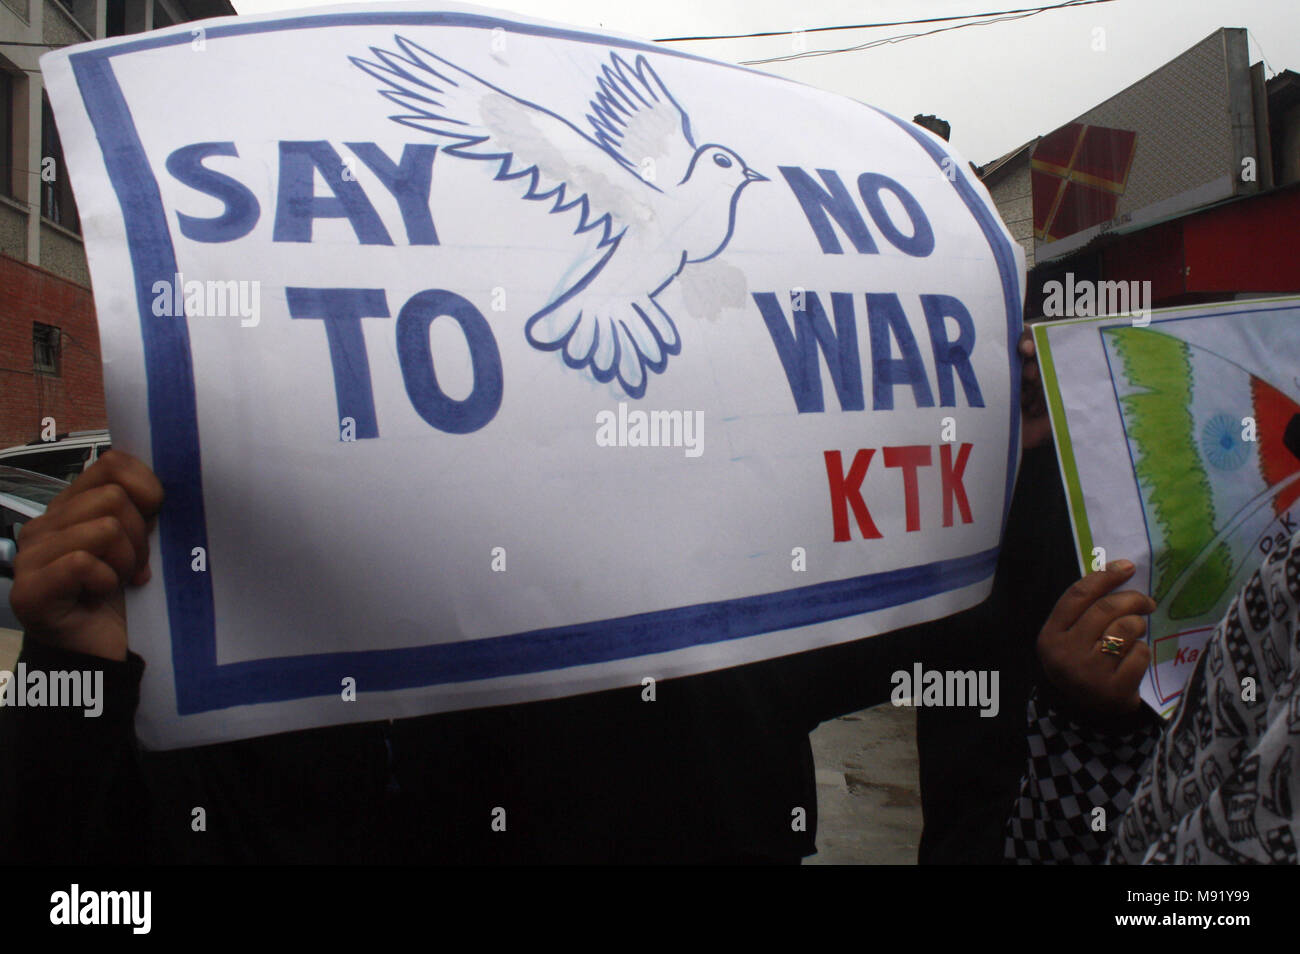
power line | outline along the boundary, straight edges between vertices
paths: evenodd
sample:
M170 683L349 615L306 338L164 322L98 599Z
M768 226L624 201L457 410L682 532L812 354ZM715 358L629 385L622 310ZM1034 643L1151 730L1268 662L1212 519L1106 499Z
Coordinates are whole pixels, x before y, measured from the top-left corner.
M1032 14L1062 8L1112 2L1112 0L1065 0L1059 3L1040 7L978 13L896 21L812 27L799 30L764 31L739 34L706 35L657 38L653 42L663 43L764 38L802 34L915 25L962 20L976 20L984 18L1005 17L1016 14ZM74 44L0 40L0 45L52 49L63 48ZM813 51L817 53L827 53L840 51ZM914 34L920 36L930 34Z
M782 56L742 61L740 65L753 66L849 52L854 52L968 27L984 26L1026 18L1045 12L1094 4L1113 2L1113 0L1066 0L1066 2L1026 10L1016 13L998 15L993 19L981 19L922 32L883 38L847 48L798 52Z
M1066 0L1055 5L963 15L955 15L908 20L858 24L814 27L799 30L767 31L742 34L686 36L661 38L652 41L661 43L762 38L824 32L927 24L931 23L1004 16L1011 14L1038 12L1062 7L1087 5L1093 3L1111 2L1111 0Z

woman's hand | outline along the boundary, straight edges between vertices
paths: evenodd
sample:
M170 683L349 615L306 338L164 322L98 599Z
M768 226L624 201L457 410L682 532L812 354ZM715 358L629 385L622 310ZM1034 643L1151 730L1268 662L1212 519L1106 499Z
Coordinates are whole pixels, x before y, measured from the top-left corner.
M1046 675L1056 689L1079 710L1094 715L1113 717L1133 713L1141 704L1138 688L1150 662L1150 651L1142 638L1147 630L1145 617L1155 610L1156 604L1150 597L1133 590L1113 592L1131 577L1135 568L1129 561L1114 561L1103 570L1088 574L1069 588L1058 601L1038 637L1037 650Z

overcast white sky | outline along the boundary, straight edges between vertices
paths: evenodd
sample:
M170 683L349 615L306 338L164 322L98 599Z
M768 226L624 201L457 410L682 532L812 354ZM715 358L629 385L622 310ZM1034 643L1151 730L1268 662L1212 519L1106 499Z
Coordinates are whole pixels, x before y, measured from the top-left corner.
M916 113L935 113L953 124L952 143L967 159L982 164L1031 138L1054 129L1159 67L1221 26L1248 27L1251 62L1264 58L1274 72L1289 68L1300 71L1300 1L1287 0L1114 0L1080 8L1052 11L1015 21L957 30L872 49L760 67L805 83L844 94L910 119ZM602 28L652 39L686 35L729 34L1000 11L1044 5L1054 0L649 0L500 0L483 6L590 28ZM789 36L749 40L678 43L674 47L731 63L792 52ZM835 48L945 25L918 26L808 34L807 49ZM292 0L232 0L241 15L323 5ZM1105 51L1093 50L1095 30L1104 29Z

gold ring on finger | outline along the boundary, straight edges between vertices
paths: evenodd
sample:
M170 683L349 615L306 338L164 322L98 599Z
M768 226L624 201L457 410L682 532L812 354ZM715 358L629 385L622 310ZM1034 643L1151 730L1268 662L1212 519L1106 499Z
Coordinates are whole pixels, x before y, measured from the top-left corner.
M1100 640L1098 644L1099 651L1105 654L1116 656L1120 656L1124 655L1125 640L1120 637L1112 635L1105 635Z

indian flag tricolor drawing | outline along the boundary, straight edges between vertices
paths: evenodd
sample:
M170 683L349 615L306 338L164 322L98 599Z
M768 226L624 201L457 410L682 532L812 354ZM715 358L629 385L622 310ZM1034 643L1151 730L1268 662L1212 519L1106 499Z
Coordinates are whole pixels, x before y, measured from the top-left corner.
M1126 433L1132 449L1143 505L1156 554L1151 590L1170 620L1191 620L1214 610L1225 598L1243 563L1251 557L1257 535L1248 531L1257 524L1261 531L1300 497L1300 458L1287 444L1287 431L1300 432L1300 406L1274 386L1218 354L1152 328L1121 326L1102 331L1113 365L1118 358L1117 390Z
M1300 404L1270 383L1215 352L1151 327L1119 326L1102 330L1152 546L1151 594L1159 603L1160 630L1206 633L1202 623L1219 619L1240 584L1240 576L1257 562L1261 536L1300 499ZM1179 640L1162 640L1155 664L1178 659Z

